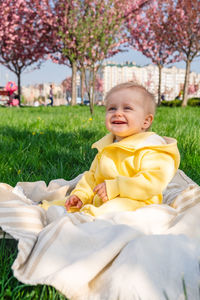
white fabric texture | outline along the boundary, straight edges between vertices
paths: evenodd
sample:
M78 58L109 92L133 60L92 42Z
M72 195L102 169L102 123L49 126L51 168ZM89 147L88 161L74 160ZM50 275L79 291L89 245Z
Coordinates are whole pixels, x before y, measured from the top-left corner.
M199 295L200 221L200 187L179 170L164 192L164 200L162 205L150 205L132 212L111 213L97 218L81 213L68 214L63 207L51 206L47 212L36 204L42 200L54 200L65 197L74 186L80 177L78 177L71 181L66 181L62 179L53 181L48 186L43 182L21 182L14 188L6 184L0 184L0 225L2 230L18 241L18 255L12 267L15 277L21 282L34 285L39 284L52 285L69 299L84 300L111 300L116 299L129 300L180 300L185 299L183 285L183 281L186 286L188 299L193 300L199 299Z

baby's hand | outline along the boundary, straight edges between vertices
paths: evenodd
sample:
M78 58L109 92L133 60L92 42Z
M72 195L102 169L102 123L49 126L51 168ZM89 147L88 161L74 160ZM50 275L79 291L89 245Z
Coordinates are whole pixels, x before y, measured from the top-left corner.
M65 208L66 206L67 211L70 210L71 207L74 206L80 209L81 208L83 204L81 200L80 200L78 196L74 195L72 195L66 200L65 204Z
M106 183L104 182L100 184L99 184L95 187L93 191L96 193L97 193L97 194L102 200L104 202L108 201L107 193L106 188Z

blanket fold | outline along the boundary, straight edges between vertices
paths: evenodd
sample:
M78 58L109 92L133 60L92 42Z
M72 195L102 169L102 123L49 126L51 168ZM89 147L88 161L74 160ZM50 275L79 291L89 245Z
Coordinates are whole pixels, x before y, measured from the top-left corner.
M69 182L62 179L51 181L48 186L43 182L20 182L14 188L6 184L0 183L0 224L2 231L18 241L18 254L12 266L15 277L22 282L33 285L44 284L53 286L69 299L84 300L111 300L115 299L126 300L136 299L149 300L163 300L167 297L171 300L184 299L183 279L187 289L188 299L199 299L199 278L200 236L199 232L200 224L200 187L183 173L179 170L163 194L164 200L162 205L150 205L132 212L125 212L111 213L95 218L84 213L67 213L63 206L52 206L46 211L37 204L44 200L51 201L65 199L79 180L81 175Z

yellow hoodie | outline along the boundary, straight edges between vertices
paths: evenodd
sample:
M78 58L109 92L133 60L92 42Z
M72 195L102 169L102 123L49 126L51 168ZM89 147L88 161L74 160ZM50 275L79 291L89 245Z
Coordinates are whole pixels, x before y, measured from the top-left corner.
M85 172L83 176L71 194L77 195L83 203L83 207L79 210L95 216L115 211L131 211L150 204L158 204L162 203L162 192L170 181L179 167L180 157L176 140L171 138L163 138L152 132L143 132L125 138L119 142L113 143L113 135L110 133L92 145L92 148L97 148L98 152L93 162L89 171ZM93 191L95 186L105 181L106 185L107 195L109 200L104 203ZM78 210L72 207L71 212Z

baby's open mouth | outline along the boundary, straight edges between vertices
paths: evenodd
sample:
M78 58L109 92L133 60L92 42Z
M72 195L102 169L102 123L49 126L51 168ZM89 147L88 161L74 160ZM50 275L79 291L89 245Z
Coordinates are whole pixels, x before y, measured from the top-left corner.
M112 124L126 124L126 122L124 121L113 121Z

